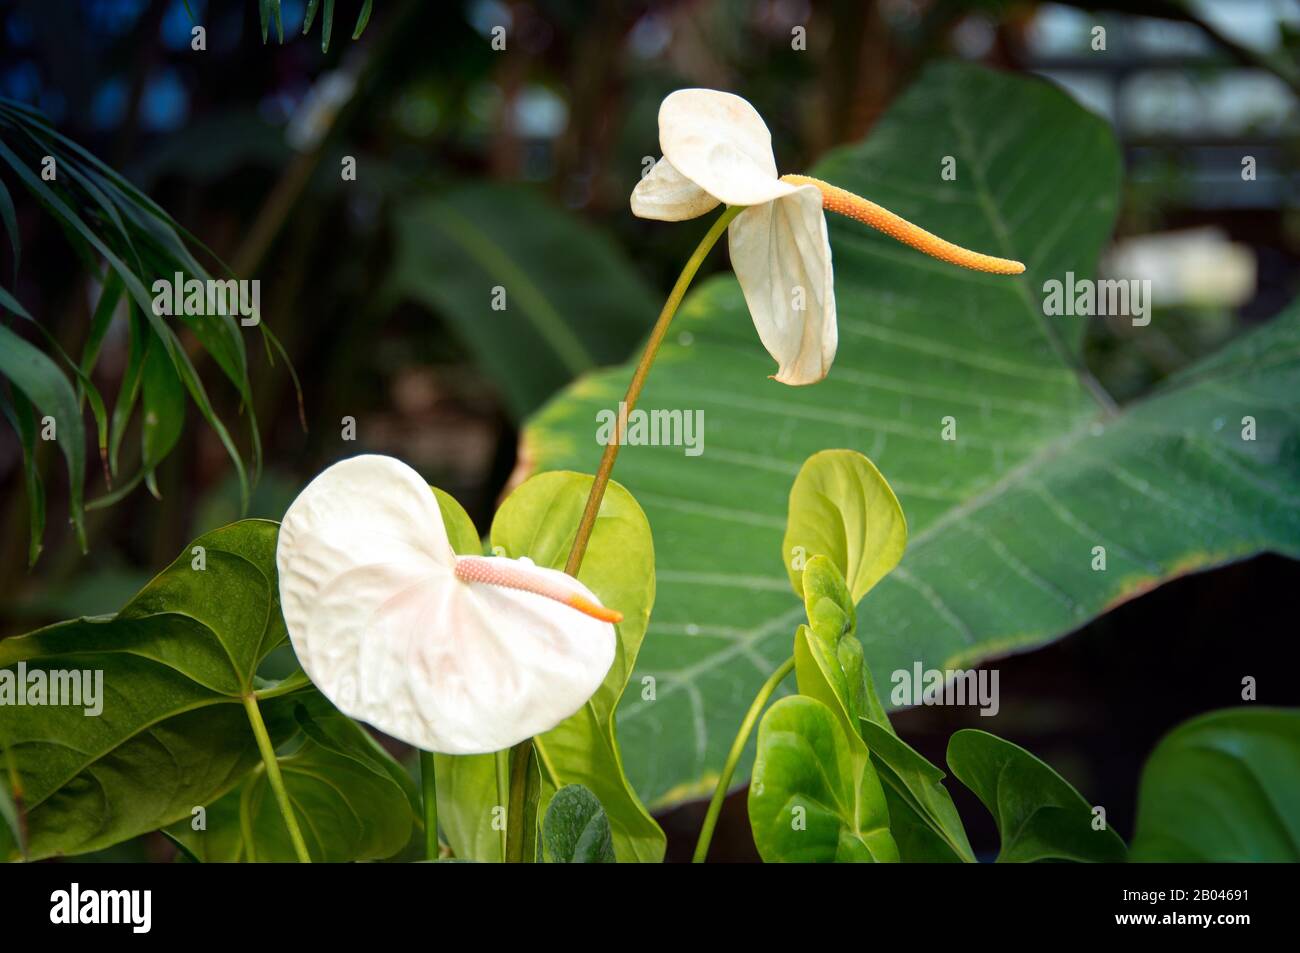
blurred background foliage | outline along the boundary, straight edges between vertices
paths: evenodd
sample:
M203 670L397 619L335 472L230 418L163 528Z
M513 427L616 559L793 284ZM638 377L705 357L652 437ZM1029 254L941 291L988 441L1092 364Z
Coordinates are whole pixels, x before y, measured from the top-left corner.
M168 212L178 226L142 270L224 273L261 280L262 316L301 375L301 394L283 360L245 328L247 386L193 326L171 325L212 407L185 402L185 424L159 459L125 462L116 489L137 469L150 470L157 500L141 485L85 517L90 552L83 556L70 522L77 491L57 447L33 443L48 510L44 554L29 570L27 473L19 434L0 427L0 636L64 617L115 610L192 537L245 514L278 518L303 483L331 461L362 450L398 455L458 498L483 529L515 465L517 429L528 412L583 371L624 360L637 346L699 230L661 227L630 216L626 197L657 149L656 110L665 93L690 84L728 89L748 98L769 122L781 170L803 170L831 146L861 138L927 60L949 55L1048 77L1111 122L1124 151L1128 183L1107 274L1156 277L1156 313L1149 329L1100 318L1089 323L1087 353L1093 372L1120 399L1138 393L1276 312L1300 291L1300 5L1292 0L1140 0L1077 4L965 0L575 0L337 3L176 0L19 0L0 6L0 97L33 109ZM1282 669L1278 592L1300 581L1294 563L1267 557L1172 585L1095 623L1091 642L1077 637L1013 662L1043 694L1019 697L1008 717L1047 740L999 726L1076 781L1131 804L1137 765L1158 734L1185 716L1234 699L1123 702L1136 676L1169 650L1125 635L1152 624L1211 641L1232 625L1238 654L1257 647ZM133 368L133 315L122 301L110 321L94 321L107 284L104 260L0 163L22 252L0 242L0 282L34 321L6 314L5 326L36 347L81 358L96 324L104 326L92 372L70 384L102 394L109 414ZM899 728L946 739L963 713L936 708L902 715ZM98 465L93 407L86 407L85 498L111 493ZM1097 741L1097 708L1149 721L1122 740ZM743 811L721 827L716 850L748 856ZM238 461L255 477L259 431L266 461L243 507ZM673 857L677 827L691 835L698 821L688 806L667 820ZM1255 157L1256 188L1234 190L1244 156ZM495 312L487 286L509 287L509 309ZM16 150L22 132L0 121L0 142ZM122 439L141 448L141 413ZM356 419L356 443L341 440L344 417ZM1106 52L1091 49L1096 25L1106 27ZM494 27L506 27L506 52L493 50ZM193 50L195 25L203 26L206 50ZM355 181L340 174L355 159Z

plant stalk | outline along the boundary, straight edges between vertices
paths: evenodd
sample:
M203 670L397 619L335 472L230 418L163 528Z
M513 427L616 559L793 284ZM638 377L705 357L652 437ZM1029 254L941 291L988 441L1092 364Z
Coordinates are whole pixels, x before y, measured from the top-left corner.
M709 848L734 771L743 753L755 723L775 690L796 666L793 655L777 668L760 689L741 724L725 763L706 815L692 860L693 863L703 863L707 858Z
M726 209L715 221L685 264L674 285L653 328L622 402L629 414L633 410L671 322L692 280L711 249L737 215L744 210L744 206L733 206ZM565 568L565 573L576 577L585 553L596 518L618 454L623 436L615 427L615 432L603 452Z
M311 859L289 798L274 749L258 706L256 696L251 692L243 696L244 706L261 754L268 781L274 793L299 863L311 863Z
M420 750L419 759L422 787L422 801L425 829L425 855L427 860L433 861L439 859L440 851L438 835L438 813L434 753Z
M525 858L527 788L533 750L533 739L529 738L511 747L509 757L509 803L507 809L506 859L506 863L522 863L533 858Z

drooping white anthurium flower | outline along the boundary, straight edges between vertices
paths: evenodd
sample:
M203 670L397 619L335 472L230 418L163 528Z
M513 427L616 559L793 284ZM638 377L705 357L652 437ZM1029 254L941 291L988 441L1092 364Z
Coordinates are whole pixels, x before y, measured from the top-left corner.
M799 175L778 176L769 130L751 103L733 94L707 89L681 89L669 95L661 104L658 123L662 156L631 194L631 210L639 217L675 222L703 215L721 203L747 207L727 227L731 262L763 345L779 364L775 379L790 385L813 384L826 376L837 350L837 331L831 251L823 208L852 217L932 256L963 267L1003 274L1020 274L1023 264L974 252L945 241L873 203L821 180Z
M300 663L315 685L343 712L424 750L454 755L499 751L550 729L578 710L600 686L615 657L617 611L606 609L589 589L572 577L524 559L456 555L452 548L434 492L413 469L390 456L364 455L338 462L317 476L291 505L280 527L277 551L281 604L288 632Z

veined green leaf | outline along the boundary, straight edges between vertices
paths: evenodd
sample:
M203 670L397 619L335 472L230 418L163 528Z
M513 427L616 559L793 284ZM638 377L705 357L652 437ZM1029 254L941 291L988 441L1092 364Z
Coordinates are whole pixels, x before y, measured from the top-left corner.
M254 680L259 663L287 638L279 608L275 566L276 523L249 519L201 536L117 614L69 621L0 641L0 691L62 686L60 699L74 704L0 704L0 746L8 749L23 787L31 859L97 850L191 816L194 807L213 804L261 761L242 700L255 693L274 743L294 734L293 690L302 684L266 685Z
M408 775L359 725L336 710L318 692L295 694L293 712L301 732L282 744L278 759L287 792L302 817L302 831L313 862L347 862L385 859L398 853L409 842L417 809L415 786ZM296 855L263 767L259 766L237 787L206 810L203 829L195 830L194 819L183 820L168 831L202 862L295 862Z
M397 252L387 294L419 300L442 316L466 342L500 387L510 409L521 418L578 374L626 357L651 325L657 304L643 281L602 235L523 188L497 186L474 186L401 204L395 221ZM583 443L594 445L595 420L589 416Z
M865 746L857 735L846 732L839 717L822 702L801 694L779 699L764 715L759 727L754 773L748 796L748 808L755 844L765 862L893 862L899 859L897 847L889 831L889 815L885 796Z
M615 855L609 821L599 801L591 791L580 785L567 785L557 791L546 810L542 825L543 861L549 863L615 863Z
M887 475L908 516L908 552L859 608L858 630L870 668L881 679L920 660L933 669L967 667L984 657L1047 643L1165 579L1268 549L1300 557L1300 423L1292 398L1300 387L1300 309L1295 309L1132 406L1116 412L1080 368L1080 341L1087 319L1043 314L1043 283L1090 274L1114 223L1121 164L1107 125L1045 82L965 65L939 63L895 102L864 143L834 151L811 170L965 246L1026 260L1027 274L1016 278L978 274L934 261L853 221L831 216L840 349L826 381L794 389L776 383L734 277L719 276L687 296L637 407L702 410L708 438L698 458L667 447L624 447L614 474L643 504L655 532L660 595L638 676L656 676L659 696L651 706L626 698L619 725L630 778L648 804L665 805L707 793L753 693L782 658L805 609L791 597L782 547L786 498L804 459L828 446L860 449ZM528 422L522 454L541 469L593 470L601 449L590 438L596 412L617 408L631 373L628 366L583 378ZM940 179L939 164L949 154L958 163L956 180ZM1245 416L1256 420L1257 440L1241 439ZM1107 570L1092 569L1097 546L1106 549ZM956 440L943 440L946 417L953 417Z

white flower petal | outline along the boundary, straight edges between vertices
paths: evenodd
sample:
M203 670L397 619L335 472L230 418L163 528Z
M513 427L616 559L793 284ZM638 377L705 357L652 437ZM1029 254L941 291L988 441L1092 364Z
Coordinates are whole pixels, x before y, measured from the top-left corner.
M695 218L708 212L719 204L719 200L682 175L665 158L661 158L646 176L641 179L631 195L631 211L638 217L663 221L679 221Z
M660 145L664 156L676 170L714 197L730 205L756 205L792 194L797 188L779 179L771 145L770 133L759 114L746 100L732 94L706 89L677 90L664 99L659 112Z
M317 687L343 711L419 748L453 754L498 751L551 728L580 708L600 685L613 662L616 642L615 627L539 594L457 579L454 560L434 495L415 471L393 459L366 455L336 464L316 478L290 508L282 525L277 557L286 623L300 662ZM526 570L597 603L598 599L579 582L555 570L526 566ZM499 560L523 569L523 561Z
M837 349L837 331L831 253L820 192L813 186L802 186L793 196L744 210L729 226L729 246L732 264L762 343L779 364L775 379L789 385L812 384L826 377Z

